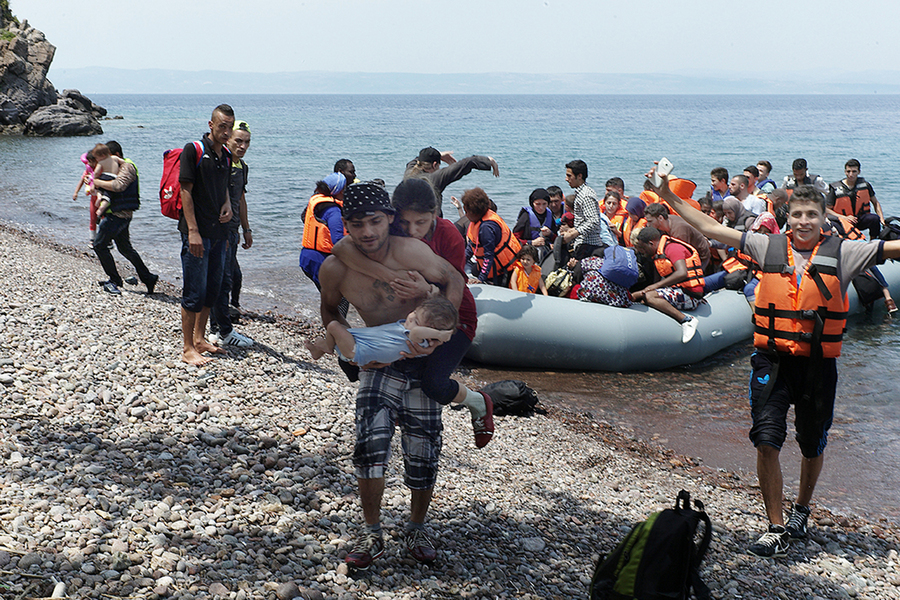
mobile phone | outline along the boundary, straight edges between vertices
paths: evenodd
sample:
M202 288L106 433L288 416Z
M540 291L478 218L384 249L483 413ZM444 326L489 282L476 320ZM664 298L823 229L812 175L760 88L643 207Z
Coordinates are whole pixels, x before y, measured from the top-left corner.
M669 175L675 166L666 158L664 157L659 160L653 175L652 180L653 185L657 188L661 186L662 182L660 175Z

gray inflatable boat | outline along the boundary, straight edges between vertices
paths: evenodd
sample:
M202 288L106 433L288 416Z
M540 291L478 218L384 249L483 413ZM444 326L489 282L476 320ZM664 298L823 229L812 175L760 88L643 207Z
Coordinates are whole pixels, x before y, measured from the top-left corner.
M567 299L524 293L488 285L471 285L470 289L475 297L478 313L478 328L467 357L480 363L509 367L590 371L655 371L698 362L732 345L753 337L752 309L741 292L721 290L706 296L707 303L690 313L699 320L698 330L690 342L683 344L681 327L674 320L642 304L636 304L629 308L619 308ZM900 263L889 262L879 267L886 279L895 298L900 297ZM851 285L848 293L851 315L863 310Z

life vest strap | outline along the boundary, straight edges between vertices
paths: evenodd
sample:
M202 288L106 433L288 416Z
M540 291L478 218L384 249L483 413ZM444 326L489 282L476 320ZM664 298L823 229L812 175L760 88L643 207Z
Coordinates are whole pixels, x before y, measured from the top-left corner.
M810 343L812 344L816 336L815 332L806 332L784 331L762 326L756 324L755 329L755 333L769 337L771 342L776 338L780 339ZM824 343L829 342L829 343L842 341L843 333L839 334L820 334L818 337L820 342Z
M768 307L756 307L754 313L762 317L766 317L790 319L814 320L818 315L825 319L838 320L843 320L847 317L847 312L838 312L823 310L819 311L814 309L800 310L794 310L776 309L771 305Z

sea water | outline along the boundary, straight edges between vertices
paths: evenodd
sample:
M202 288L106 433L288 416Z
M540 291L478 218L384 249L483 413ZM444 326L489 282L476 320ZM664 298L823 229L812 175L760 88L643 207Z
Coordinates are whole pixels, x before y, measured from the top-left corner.
M316 185L341 157L353 160L359 179L383 178L391 190L401 179L406 163L429 145L461 158L473 154L491 155L499 164L500 178L477 170L444 191L444 215L456 217L449 198L477 185L485 188L506 220L512 222L534 188L556 185L566 190L565 163L579 157L589 165L588 183L601 193L608 177L623 177L628 194L638 193L651 163L664 155L675 165L674 174L698 183L698 195L708 189L710 169L723 165L734 175L763 158L773 163L776 182L789 173L792 159L806 157L811 171L831 182L842 178L844 161L853 156L862 162L862 173L873 185L886 215L900 214L900 179L896 165L900 150L900 96L638 96L458 95L98 95L92 99L123 119L103 120L104 135L55 139L0 136L0 217L77 247L89 250L87 200L71 198L83 169L79 157L96 143L115 138L139 168L143 205L131 225L132 242L152 270L172 282L180 282L180 238L174 222L159 214L157 195L164 151L197 139L206 131L212 108L225 101L252 127L252 142L245 160L250 166L247 196L254 246L238 253L244 276L243 303L255 309L317 317L317 292L296 267L302 231L301 213ZM854 472L846 472L847 494L839 507L851 512L859 504L876 517L882 505L895 513L900 503L900 401L892 375L900 364L900 326L886 325L877 318L852 324L840 364L838 416L849 423L854 446L870 474L854 489ZM865 485L873 473L886 480L885 491L872 498ZM563 392L569 376L559 378ZM715 467L715 454L704 459Z

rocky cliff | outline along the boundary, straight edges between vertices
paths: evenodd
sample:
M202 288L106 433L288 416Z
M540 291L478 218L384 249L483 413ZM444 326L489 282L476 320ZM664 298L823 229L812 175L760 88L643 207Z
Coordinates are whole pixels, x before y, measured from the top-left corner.
M27 20L19 24L8 11L5 1L0 6L0 133L24 133L28 135L52 136L69 135L91 135L103 133L97 118L106 114L105 109L96 105L75 90L67 90L60 96L46 76L57 48L48 42L42 32L28 25Z

